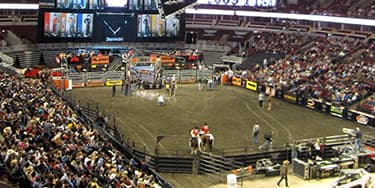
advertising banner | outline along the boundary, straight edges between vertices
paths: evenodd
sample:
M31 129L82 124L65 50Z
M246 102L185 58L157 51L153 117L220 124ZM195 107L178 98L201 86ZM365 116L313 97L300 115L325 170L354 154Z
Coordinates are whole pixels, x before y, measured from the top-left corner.
M360 124L375 127L375 116L370 114L368 114L355 110L351 110L348 112L352 114L351 115L354 121Z
M246 81L246 88L253 91L257 91L257 83L252 81Z
M307 100L306 107L311 109L315 110L315 100L312 98L308 98Z
M343 116L343 114L345 107L344 107L340 105L338 105L332 104L330 107L330 114L334 116L342 118Z
M283 97L283 101L284 100L291 103L296 103L297 101L297 96L295 94L289 93L284 93Z
M233 75L231 84L237 86L241 87L241 78L239 78L234 76Z

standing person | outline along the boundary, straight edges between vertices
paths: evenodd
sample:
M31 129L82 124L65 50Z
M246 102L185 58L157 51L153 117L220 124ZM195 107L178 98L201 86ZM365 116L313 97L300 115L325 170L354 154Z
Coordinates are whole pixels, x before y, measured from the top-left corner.
M284 160L282 165L280 169L280 175L281 177L277 183L277 186L280 186L281 181L284 179L285 179L285 184L287 188L288 186L288 178L287 176L288 172L288 168L289 162L288 160Z
M257 120L253 127L253 131L252 133L253 139L253 143L256 144L258 143L258 137L260 130L260 124L259 126L258 122Z
M114 84L112 87L112 97L115 97L116 90L116 86Z
M260 92L258 96L258 103L261 108L264 108L264 102L265 96L264 92Z
M126 81L125 86L125 96L128 96L129 92L129 83L130 82Z
M272 106L272 96L270 93L267 99L267 110L271 110Z
M361 147L362 133L359 127L358 126L355 130L355 141L354 139L355 149L358 153L359 152L361 151Z
M264 137L265 141L264 144L263 144L258 148L261 150L266 149L264 148L268 148L268 150L272 150L272 139L273 131L270 131L266 133L265 132Z

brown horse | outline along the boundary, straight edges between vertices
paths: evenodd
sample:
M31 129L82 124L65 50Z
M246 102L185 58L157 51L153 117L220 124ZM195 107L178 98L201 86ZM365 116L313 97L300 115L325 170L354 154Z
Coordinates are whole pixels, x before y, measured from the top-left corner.
M211 133L208 133L204 134L201 136L203 151L211 152L212 150L212 149L214 142L214 137Z

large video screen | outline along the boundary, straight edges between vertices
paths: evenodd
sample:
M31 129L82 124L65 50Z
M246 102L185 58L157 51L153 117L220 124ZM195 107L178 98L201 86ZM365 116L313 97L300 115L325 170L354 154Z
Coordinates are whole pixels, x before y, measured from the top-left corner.
M56 8L63 9L74 9L81 10L86 9L95 10L102 9L105 7L105 3L107 3L103 0L56 0Z
M135 16L127 15L106 15L102 14L104 15L98 15L96 21L96 26L95 34L97 39L102 39L102 41L111 42L134 41L135 39L135 31L136 31L135 27L136 25Z
M106 6L109 7L126 7L128 3L128 1L126 0L106 0Z
M180 35L181 26L180 22L180 18L176 16L171 16L164 19L159 15L153 14L141 14L143 15L138 15L137 24L138 22L137 37L143 38L158 37L179 37Z
M56 8L60 9L77 10L110 10L114 11L116 9L126 10L141 11L148 11L157 10L156 7L155 0L56 0Z
M43 33L44 37L49 37L72 38L91 38L93 34L94 15L90 13L77 13L55 12L44 12Z

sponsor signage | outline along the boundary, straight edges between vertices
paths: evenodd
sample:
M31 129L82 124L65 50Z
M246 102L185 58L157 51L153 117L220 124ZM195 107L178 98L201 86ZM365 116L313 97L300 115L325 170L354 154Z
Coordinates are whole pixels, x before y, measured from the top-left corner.
M315 109L315 100L311 98L308 98L307 101L306 107L311 109Z
M369 121L369 118L364 115L360 114L356 116L356 122L361 123L359 124L367 125Z
M231 84L232 82L232 86L233 85L241 87L241 78L235 77L233 77L232 80Z
M343 117L343 113L344 107L342 106L331 105L330 108L330 114L334 116L342 118Z
M283 97L283 99L287 101L292 103L296 103L297 102L297 98L294 94L286 93L285 93Z
M252 81L246 81L246 88L253 91L257 91L257 83Z

